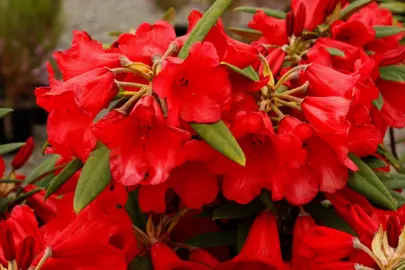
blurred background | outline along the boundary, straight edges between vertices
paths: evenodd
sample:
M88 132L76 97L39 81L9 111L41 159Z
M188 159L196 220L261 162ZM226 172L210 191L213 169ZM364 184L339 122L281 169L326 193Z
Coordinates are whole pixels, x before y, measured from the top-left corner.
M52 52L69 48L72 36L72 29L86 30L93 38L105 43L112 42L112 38L107 35L112 31L127 31L132 28L136 28L142 22L153 22L162 18L165 11L170 7L174 7L176 11L175 27L178 34L184 34L187 30L187 16L193 8L204 12L214 0L67 0L0 0L0 107L9 107L14 109L13 113L0 120L0 143L20 142L25 141L29 136L34 136L36 144L36 151L24 169L28 171L44 158L39 151L46 139L46 113L36 105L33 93L35 87L48 85L47 74L44 63L51 60ZM289 0L233 0L233 4L223 18L225 26L245 27L252 15L231 12L232 8L243 5L267 7L285 10L289 4Z

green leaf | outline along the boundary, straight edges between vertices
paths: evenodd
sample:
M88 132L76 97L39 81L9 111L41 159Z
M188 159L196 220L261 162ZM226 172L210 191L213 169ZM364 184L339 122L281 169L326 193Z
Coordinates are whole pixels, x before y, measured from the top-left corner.
M257 214L264 210L265 206L265 205L258 200L257 199L250 202L252 203L241 205L243 204L238 204L234 202L228 202L218 207L213 213L212 219L214 220L219 219L237 219Z
M0 118L2 118L6 115L13 111L13 109L7 108L0 108Z
M67 182L77 171L83 167L83 162L79 159L75 159L68 163L64 168L52 181L47 189L46 196L45 194L45 199L46 199L53 194L59 190L61 186Z
M255 71L253 75L251 69L248 69L250 66L248 68L242 69L239 68L231 64L225 62L221 62L221 66L222 65L226 67L232 71L241 75L248 79L253 81L257 81L258 80L258 76Z
M338 216L332 207L325 207L318 203L312 202L310 202L310 203L304 206L305 210L313 217L318 224L328 227L340 230L348 233L354 236L357 236L353 229L342 219Z
M109 156L110 152L108 148L102 144L100 142L96 149L90 155L85 164L83 168L75 191L73 207L75 212L78 213L82 210L98 196L105 188L111 181L111 177L109 165Z
M241 148L231 132L224 122L221 120L212 124L208 124L190 123L190 125L200 136L203 139L216 150L221 153L225 156L239 164L244 166L246 162L246 158Z
M237 240L237 252L239 253L243 247L244 244L246 240L251 227L254 221L254 217L247 217L238 220Z
M344 20L348 18L354 13L358 11L365 6L374 1L372 0L358 0L353 2L341 11L339 15L339 20Z
M250 77L254 79L252 80L258 81L260 79L259 76L252 66L249 66L245 68L244 67L243 72L245 73Z
M243 166L245 165L246 161L245 155L230 131L223 121L221 120L215 123L209 124L190 123L190 126L210 145L215 149L230 159ZM220 17L231 4L232 0L217 0L204 14L192 30L180 51L178 55L179 58L184 59L188 56L191 46L196 42L203 41L210 30L216 23Z
M221 16L230 5L232 2L232 0L217 0L204 14L189 34L189 36L182 47L178 55L179 58L184 59L188 56L191 46L196 42L203 41L206 36L210 30L216 23Z
M390 173L380 172L376 172L376 174L382 181L385 186L389 189L401 189L405 188L405 174L398 173L394 172Z
M10 204L12 205L16 205L21 203L28 198L41 191L42 191L42 188L38 188L36 189L35 189L23 194L20 196L14 199Z
M374 30L375 30L376 34L375 38L381 38L398 34L405 31L405 28L396 26L373 26Z
M150 257L146 256L136 256L131 262L128 267L128 270L153 270L153 267L152 262Z
M25 145L25 143L8 143L10 144L6 144L0 145L0 155L3 155L9 153L18 149Z
M229 31L230 31L240 36L240 37L249 41L254 41L258 39L262 36L262 33L260 31L252 29L247 28L233 27L229 27Z
M398 192L393 190L390 190L390 192L393 198L396 199L397 202L399 207L402 207L405 203L405 196Z
M344 52L338 49L334 48L327 48L327 50L331 56L339 56L343 57L345 56Z
M405 82L405 65L401 65L397 66L389 66L381 67L379 68L380 76L381 78L385 80L397 82L401 82L401 83Z
M237 237L237 231L235 230L230 230L228 231L212 232L200 234L185 241L185 244L190 245L194 247L207 248L212 247L223 246L236 245Z
M33 170L31 172L26 178L22 184L27 185L38 180L43 180L46 178L53 178L54 176L53 172L55 171L55 167L56 163L60 157L59 155L51 155Z
M126 205L126 210L132 221L132 224L139 228L139 229L144 230L146 226L147 221L147 217L142 211L140 208L138 200L138 189L128 193L128 199Z
M379 97L376 99L372 101L372 103L376 109L377 108L380 111L382 108L384 104L384 100L382 95L383 94L379 93Z
M273 9L267 8L262 8L243 6L242 6L235 8L234 11L244 12L254 14L258 11L262 11L268 16L273 17L278 19L282 19L286 18L286 13L280 10Z
M378 177L370 167L360 159L351 153L350 156L351 160L358 166L359 170L358 172L350 172L348 183L348 186L366 197L370 201L378 206L386 208L392 210L396 210L397 208L396 202L393 198L389 191Z
M393 12L396 13L405 13L405 3L400 3L402 2L393 1L395 2L390 2L382 3L381 2L380 7L388 9Z
M399 169L400 167L400 163L398 159L389 151L387 150L383 144L380 144L378 147L376 152L383 157L388 160L388 161L394 168Z
M373 156L369 156L363 159L363 160L370 168L375 169L383 168L387 167L387 165L384 160L381 159Z

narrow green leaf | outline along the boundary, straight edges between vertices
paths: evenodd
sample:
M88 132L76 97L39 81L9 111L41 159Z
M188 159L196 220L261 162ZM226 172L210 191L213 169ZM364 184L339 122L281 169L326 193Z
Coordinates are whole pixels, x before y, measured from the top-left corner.
M262 33L260 31L252 29L247 28L233 27L229 27L229 31L230 31L240 36L240 37L249 41L254 41L258 39L262 36Z
M204 14L200 20L197 23L190 33L188 38L185 42L178 55L179 58L184 59L188 56L191 46L196 42L203 41L206 36L210 30L216 23L221 16L230 5L232 2L232 0L217 0Z
M381 159L373 156L369 156L363 159L363 160L369 167L373 169L377 169L387 167L387 165L384 160Z
M342 219L335 212L332 207L325 207L318 203L312 202L310 203L305 205L304 207L307 212L314 218L317 223L322 225L328 227L340 230L348 233L354 236L357 236L353 229Z
M33 182L42 179L42 180L49 177L52 178L54 177L53 172L55 171L55 167L57 160L61 157L58 155L51 155L33 170L31 172L26 178L23 183L25 185L31 184Z
M121 31L110 31L109 33L108 31L108 36L113 37L118 37L122 34L124 33Z
M61 186L67 182L77 171L83 167L83 162L79 159L75 159L68 163L64 168L52 181L47 189L46 196L45 194L45 199L46 199L53 194L59 190Z
M42 188L38 188L36 189L35 189L23 194L16 198L12 201L9 203L12 205L16 205L21 203L28 198L41 191L42 191Z
M152 262L150 257L146 256L136 256L131 262L128 267L128 270L153 270L153 267Z
M400 167L400 163L398 159L389 151L387 150L383 144L380 144L378 147L376 152L380 155L388 160L388 161L394 168L399 169Z
M265 205L258 200L257 199L250 202L252 203L241 205L243 204L238 204L234 202L228 202L218 207L213 213L212 219L214 220L219 219L237 219L257 214L264 210L265 206Z
M110 152L108 148L102 144L99 143L97 148L91 154L87 160L83 168L75 191L74 198L74 202L73 207L75 212L78 213L82 210L98 196L111 181L111 177L109 165L109 156Z
M255 71L255 75L253 75L250 69L244 68L246 69L241 69L231 64L225 62L221 62L221 66L222 65L226 67L232 71L241 75L248 79L253 81L257 81L258 80L257 77L258 76Z
M359 170L358 172L351 172L349 178L348 182L348 186L365 196L368 200L377 205L391 210L396 210L397 208L396 202L393 198L389 191L378 177L370 167L360 159L351 153L350 155L351 160L358 166Z
M171 7L167 9L164 14L162 19L172 24L175 18L176 13L174 8L172 7Z
M237 252L239 253L243 247L244 244L246 240L251 227L254 221L254 217L247 217L238 220L237 242Z
M383 94L379 93L379 97L376 99L372 101L372 103L376 109L377 108L380 111L382 108L384 104L384 100L382 95Z
M401 65L397 66L389 66L381 67L379 68L380 76L381 78L385 80L397 82L401 82L401 83L405 82L405 65Z
M139 228L139 229L144 230L146 226L147 221L147 217L142 211L140 208L138 200L138 189L128 193L128 199L126 205L126 210L132 221L132 224Z
M327 50L331 56L339 56L343 57L345 56L344 52L338 49L334 48L327 48Z
M358 11L365 6L374 1L372 0L357 0L353 2L345 8L343 9L339 15L339 19L342 20L348 19L352 14Z
M221 153L225 156L234 161L242 166L244 166L246 162L246 158L243 152L238 143L229 129L224 122L221 120L217 122L212 124L206 124L190 123L190 126L210 145L216 150Z
M398 205L398 207L402 207L405 203L405 196L398 192L393 190L390 190L390 193L395 200L397 201Z
M280 10L273 9L267 8L262 8L243 6L241 6L236 8L235 7L234 11L244 12L254 14L258 12L256 11L262 11L268 16L273 17L278 19L282 19L286 18L286 13Z
M0 118L2 118L6 115L13 111L13 109L9 108L0 108Z
M382 172L376 172L376 174L382 181L385 186L389 189L400 189L405 188L405 174L403 174L395 172L390 173Z
M405 31L405 28L396 26L373 26L374 29L376 33L376 38L381 38L398 34Z
M380 7L388 9L393 12L396 13L405 13L405 3L403 3L396 1L394 1L392 2L381 3L380 6Z
M249 66L243 69L244 74L245 73L249 75L248 76L252 78L256 81L258 81L260 79L259 76L252 66Z
M25 145L25 143L8 143L10 144L6 144L0 145L0 155L3 155L9 153L18 149Z
M230 131L223 121L221 120L212 124L190 123L190 126L210 145L215 149L230 159L243 166L245 165L246 161L245 155ZM232 0L217 0L204 14L192 30L189 35L178 55L179 58L184 59L188 56L191 46L196 42L203 41L210 30L216 23L220 17L231 4Z
M229 231L211 232L198 235L192 238L185 241L185 244L190 245L194 247L207 248L212 247L223 246L236 245L237 237L237 231L235 230L231 230Z

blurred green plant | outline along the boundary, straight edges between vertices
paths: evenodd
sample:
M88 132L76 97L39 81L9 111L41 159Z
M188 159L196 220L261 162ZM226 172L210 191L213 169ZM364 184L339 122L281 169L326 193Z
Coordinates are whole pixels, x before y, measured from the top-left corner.
M52 52L55 48L61 35L63 29L64 23L62 12L63 0L0 0L0 76L3 86L1 90L3 104L17 108L23 103L33 101L33 86L38 84L39 75L38 72L45 61L49 59Z

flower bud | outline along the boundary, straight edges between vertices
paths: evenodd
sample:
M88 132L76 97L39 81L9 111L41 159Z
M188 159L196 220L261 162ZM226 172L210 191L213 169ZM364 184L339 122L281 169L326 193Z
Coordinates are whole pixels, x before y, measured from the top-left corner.
M16 155L14 157L11 163L13 169L16 170L22 167L27 161L32 154L35 144L34 146L34 142L33 137L31 137L27 139L26 144L22 147L20 149Z
M294 24L294 28L293 32L296 37L301 36L302 33L304 29L306 20L306 9L304 3L301 2L298 9L297 13L295 17Z
M397 219L393 216L389 216L387 226L387 230L386 228L387 234L388 242L391 247L395 248L398 246L399 238L400 235L402 230L400 225Z
M27 235L23 240L21 244L19 245L17 255L17 260L19 269L28 269L31 265L35 256L35 240L33 236L31 235Z
M405 59L405 47L398 47L398 48L388 51L387 51L381 55L380 67L381 66L385 66L397 64Z
M291 12L290 11L287 15L286 20L286 24L287 36L292 36L292 35L294 31L294 14Z
M10 262L16 259L16 255L14 241L12 233L9 228L7 224L4 221L0 226L0 245L3 251L3 255L6 261Z

